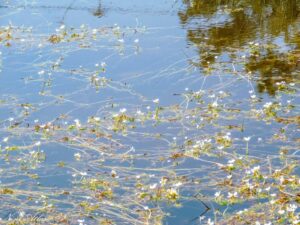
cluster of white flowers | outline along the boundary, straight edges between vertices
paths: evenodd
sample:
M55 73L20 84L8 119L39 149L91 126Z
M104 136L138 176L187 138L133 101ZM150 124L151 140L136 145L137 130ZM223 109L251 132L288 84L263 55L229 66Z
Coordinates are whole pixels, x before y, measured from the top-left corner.
M212 142L212 140L208 138L201 140L197 140L195 144L194 143L193 148L203 148Z
M295 204L289 204L286 209L288 212L295 212L297 210L298 206Z

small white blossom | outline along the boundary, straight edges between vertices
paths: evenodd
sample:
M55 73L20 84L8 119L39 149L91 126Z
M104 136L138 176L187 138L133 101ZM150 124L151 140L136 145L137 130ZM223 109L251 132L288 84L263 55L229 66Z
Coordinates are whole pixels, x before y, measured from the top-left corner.
M120 109L121 114L122 113L124 113L128 110L125 108L124 108Z
M251 138L249 135L248 137L244 137L243 140L247 142L249 142Z
M75 153L74 155L75 159L79 161L81 158L81 154L79 153Z
M150 187L148 188L153 189L157 188L157 183L153 183L155 184L150 185Z
M37 73L40 75L42 75L46 73L44 72L46 71L42 70Z
M159 103L159 99L157 98L158 99L154 99L153 102L154 103L158 104Z
M221 194L221 192L219 191L214 194L214 195L216 198L220 196Z

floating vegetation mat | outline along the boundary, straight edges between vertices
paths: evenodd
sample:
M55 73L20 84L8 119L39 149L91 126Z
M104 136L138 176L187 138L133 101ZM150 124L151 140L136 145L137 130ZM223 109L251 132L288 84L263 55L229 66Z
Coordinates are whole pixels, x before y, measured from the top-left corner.
M152 224L300 224L299 208L300 200L300 163L299 56L299 25L290 13L295 7L283 6L283 1L268 1L261 12L258 6L260 1L254 1L245 8L245 0L231 6L232 1L215 1L211 3L200 1L169 1L169 11L164 8L166 3L159 7L157 14L168 15L176 24L178 17L183 27L166 25L142 25L143 17L135 20L132 26L114 24L111 19L122 13L131 15L125 6L114 7L107 2L97 8L79 7L86 1L51 8L51 2L44 7L34 2L23 5L9 1L0 9L11 12L0 26L0 79L1 83L0 110L0 196L1 200L0 223L12 225L31 224ZM63 21L58 25L54 16L47 19L53 23L44 26L32 15L44 16L42 10L55 11L55 15L63 13ZM25 13L34 21L32 26L9 21ZM110 20L97 25L94 20L109 13L111 9ZM77 13L76 22L67 19L69 11ZM263 13L270 13L265 21L255 21ZM91 23L81 24L81 17L91 18ZM288 27L284 42L279 38ZM146 5L141 14L151 14ZM205 22L205 26L199 28L196 21ZM186 38L189 44L186 50L182 51ZM278 25L278 16L287 23ZM245 35L237 31L243 27ZM140 12L137 5L134 13ZM217 17L221 17L220 22L215 22Z

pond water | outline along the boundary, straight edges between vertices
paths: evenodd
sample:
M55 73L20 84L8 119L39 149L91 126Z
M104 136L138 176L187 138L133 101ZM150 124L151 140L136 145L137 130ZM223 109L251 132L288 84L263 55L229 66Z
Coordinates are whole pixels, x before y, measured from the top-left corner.
M0 2L0 166L0 224L167 224L171 225L204 224L300 224L299 206L300 200L300 131L299 96L300 76L300 0L154 0L150 1L128 0L54 0L36 1L6 0Z

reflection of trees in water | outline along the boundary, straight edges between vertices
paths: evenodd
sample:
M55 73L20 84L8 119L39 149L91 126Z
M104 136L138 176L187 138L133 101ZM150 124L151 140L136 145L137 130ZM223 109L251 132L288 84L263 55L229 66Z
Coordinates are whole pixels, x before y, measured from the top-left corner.
M225 51L233 51L243 47L250 41L254 41L259 38L283 36L286 43L290 44L295 42L292 30L296 30L295 23L299 14L299 1L295 0L193 0L182 0L187 7L178 13L181 23L187 30L187 38L190 43L197 46L200 58L199 66L204 67L215 60L215 55L218 55ZM298 69L297 64L286 60L287 54L279 53L273 50L272 53L258 57L250 57L247 63L247 69L260 74L262 82L258 83L258 89L262 92L266 91L270 94L274 94L276 90L274 84L278 81L284 81L288 82L293 80L292 72ZM200 23L197 27L197 21L204 18L207 24ZM223 20L216 23L210 23L210 21L215 21L222 16Z
M96 10L93 11L93 15L97 17L102 17L104 14L104 10L101 3L101 0L99 0L98 6L97 6Z
M284 81L289 83L293 81L294 76L292 74L295 70L299 69L298 57L292 53L280 54L278 52L270 50L266 54L259 56L251 56L248 61L246 65L246 69L250 71L256 71L261 75L257 83L258 91L261 92L266 92L271 95L274 95L276 91L278 86L277 84Z

